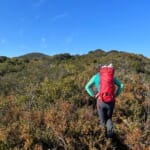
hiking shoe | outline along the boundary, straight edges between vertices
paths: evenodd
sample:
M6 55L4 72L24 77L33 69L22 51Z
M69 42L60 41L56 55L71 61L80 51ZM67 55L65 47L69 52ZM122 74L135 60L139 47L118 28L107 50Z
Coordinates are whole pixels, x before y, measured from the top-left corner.
M111 130L107 131L107 136L106 134L107 138L112 138L113 136L113 132L114 131Z

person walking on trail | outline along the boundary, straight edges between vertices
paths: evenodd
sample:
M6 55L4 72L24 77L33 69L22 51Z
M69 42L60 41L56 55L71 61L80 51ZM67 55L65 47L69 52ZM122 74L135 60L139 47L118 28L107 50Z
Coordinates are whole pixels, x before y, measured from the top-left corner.
M122 91L123 87L123 83L118 79L115 77L114 76L114 72L115 70L112 64L111 64L107 66L100 66L98 67L99 71L94 75L92 77L88 82L85 87L85 89L89 95L89 96L94 97L97 101L97 108L98 114L100 121L100 125L101 125L106 128L106 135L108 138L112 138L113 134L113 129L112 116L116 97L119 96ZM93 86L95 86L95 89L97 90L94 90ZM115 89L116 85L118 87Z

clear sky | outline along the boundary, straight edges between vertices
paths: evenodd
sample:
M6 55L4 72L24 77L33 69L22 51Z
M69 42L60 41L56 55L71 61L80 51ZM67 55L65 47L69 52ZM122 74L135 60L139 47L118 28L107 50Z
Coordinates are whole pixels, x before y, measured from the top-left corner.
M87 54L90 50L101 49L107 51L112 50L116 50L139 54L143 55L150 58L150 0L0 0L0 55L11 57L18 56L32 52L39 52L50 55L63 53L78 54Z

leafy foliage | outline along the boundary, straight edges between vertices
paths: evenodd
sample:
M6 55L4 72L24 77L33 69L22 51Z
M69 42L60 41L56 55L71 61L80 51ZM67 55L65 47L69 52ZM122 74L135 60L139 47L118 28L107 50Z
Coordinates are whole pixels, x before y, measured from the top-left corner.
M11 150L22 149L27 150L31 149L35 150L50 149L84 149L88 150L101 149L141 149L145 150L149 148L150 136L149 128L150 130L150 93L149 95L150 87L150 60L144 56L113 50L109 52L106 52L100 49L98 49L85 55L77 55L73 56L67 53L53 56L49 56L42 54L34 53L14 58L8 58L4 56L0 56L0 91L1 89L0 98L0 149L7 150ZM97 70L96 67L99 64L107 64L109 63L113 63L116 69L115 75L124 83L124 89L121 95L117 98L116 105L113 116L113 120L115 128L115 134L113 140L106 139L104 133L104 129L100 127L95 105L95 100L89 97L84 88L86 83Z

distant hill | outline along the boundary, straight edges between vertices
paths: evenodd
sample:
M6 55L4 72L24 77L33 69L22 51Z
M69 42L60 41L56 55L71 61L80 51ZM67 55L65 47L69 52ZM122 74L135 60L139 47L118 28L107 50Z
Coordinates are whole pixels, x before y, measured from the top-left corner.
M128 76L132 73L136 74L137 73L143 73L144 76L149 76L150 70L150 59L147 58L141 55L140 55L114 50L107 52L104 51L100 49L96 50L90 51L86 54L82 55L70 55L69 53L59 54L53 56L49 56L45 54L39 53L31 53L17 57L13 58L8 58L4 56L0 56L0 74L3 75L3 78L7 77L7 76L9 72L9 76L13 75L11 76L17 75L20 73L27 72L28 69L28 75L29 77L31 73L32 74L34 78L41 78L41 80L45 76L52 79L60 79L68 74L72 74L78 72L79 75L83 72L89 69L91 69L91 73L94 67L99 64L106 64L113 63L116 69L116 74L120 74L123 79L123 75ZM22 77L23 76L19 76L18 79ZM128 74L124 73L128 71ZM13 73L16 72L15 74Z
M32 52L34 53L29 53L18 57L16 58L21 58L34 59L42 58L46 58L51 57L45 54L36 52Z

